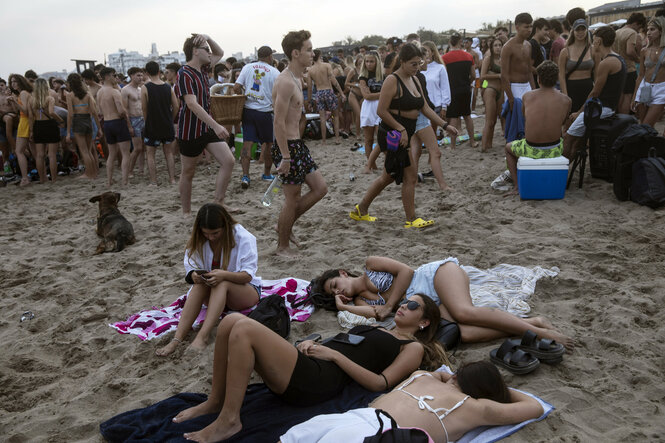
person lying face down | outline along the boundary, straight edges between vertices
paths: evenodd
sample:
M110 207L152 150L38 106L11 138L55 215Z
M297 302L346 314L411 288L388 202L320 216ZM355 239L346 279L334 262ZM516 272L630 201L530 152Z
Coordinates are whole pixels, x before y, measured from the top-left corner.
M215 345L211 393L205 402L181 412L172 420L178 423L206 414L219 412L217 419L201 431L183 434L186 439L198 441L220 441L228 438L242 429L240 410L252 371L256 370L270 390L288 403L300 406L309 406L337 396L347 384L354 381L370 391L386 390L400 382L424 362L427 367L438 367L447 360L442 348L433 339L440 317L437 306L426 297L415 296L398 310L395 319L396 326L392 331L368 326L357 326L348 332L365 338L355 345L331 341L319 344L310 340L300 343L297 348L262 324L240 314L232 314L225 317L218 327Z
M305 441L357 441L358 437L374 435L380 429L376 410L382 410L394 418L399 426L405 428L420 428L429 434L430 438L436 442L446 442L458 440L467 432L479 426L508 425L539 417L543 412L542 406L534 398L508 388L495 366L485 360L465 364L453 375L441 372L415 371L410 378L390 392L379 397L366 408L354 409L342 414L328 414L320 415L293 427L279 439L281 443L289 443ZM382 420L389 423L389 419L383 415Z
M459 324L462 342L469 343L489 341L508 336L521 336L530 329L540 337L556 340L572 352L576 341L556 330L548 320L542 317L521 318L499 309L473 306L470 293L469 278L465 271L460 267L456 258L452 257L425 264L414 270L404 263L385 257L370 256L366 260L364 273L358 276L341 269L327 271L312 281L313 301L333 310L344 310L370 318L383 319L389 315L402 299L410 299L413 295L418 294L428 297L438 305L442 318ZM347 305L353 299L355 306Z

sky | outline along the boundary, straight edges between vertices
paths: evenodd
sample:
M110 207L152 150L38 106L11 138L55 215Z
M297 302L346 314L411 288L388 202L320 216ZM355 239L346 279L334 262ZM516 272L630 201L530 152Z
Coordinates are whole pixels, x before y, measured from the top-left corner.
M168 0L114 3L113 9L104 3L76 0L28 0L12 3L10 8L4 8L0 21L0 77L7 78L10 73L23 73L30 68L38 73L76 69L72 58L96 60L103 64L105 55L123 49L148 55L154 41L159 52L181 51L184 40L193 32L207 34L225 50L225 57L240 51L246 56L262 45L268 45L281 53L281 39L290 30L308 29L311 33L314 47L329 46L334 41L350 36L356 39L373 34L402 37L423 27L437 32L453 28L472 30L480 28L482 23L514 18L519 12L530 12L534 18L564 15L568 9L579 6L587 10L606 2L594 0L535 1L531 0L382 0L378 2L350 0L254 0L250 1L200 0L193 2Z

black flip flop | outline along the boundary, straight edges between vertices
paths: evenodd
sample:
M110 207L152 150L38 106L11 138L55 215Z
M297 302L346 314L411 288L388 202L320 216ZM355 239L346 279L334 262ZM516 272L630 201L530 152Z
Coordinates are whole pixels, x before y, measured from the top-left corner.
M517 348L512 341L508 339L498 348L491 351L490 354L490 360L496 365L502 367L512 373L520 375L528 374L536 369L540 364L539 360L528 353Z
M565 349L563 345L551 339L538 339L536 334L532 330L527 330L520 341L512 338L511 343L520 349L532 355L538 359L543 363L550 365L560 363L563 359Z

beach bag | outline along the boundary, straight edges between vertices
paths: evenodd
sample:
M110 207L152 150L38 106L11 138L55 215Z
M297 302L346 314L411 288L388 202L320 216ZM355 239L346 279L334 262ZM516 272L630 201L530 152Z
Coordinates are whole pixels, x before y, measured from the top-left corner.
M632 167L632 183L630 191L631 200L641 205L645 205L655 209L661 206L665 205L665 159L657 157L655 148L651 148L649 157L637 160Z
M287 338L290 333L290 318L283 298L279 295L273 294L261 299L256 307L248 316L264 325L282 337Z
M436 338L446 351L450 351L456 348L461 342L461 334L459 326L456 322L451 322L445 319L441 319L438 326L436 334Z
M380 409L375 410L380 426L376 434L364 438L363 443L428 443L432 441L428 434L423 430L418 428L399 428L395 420L386 412ZM391 422L392 429L383 431L384 424L382 419L381 414L389 418Z
M602 110L603 106L601 101L597 98L593 97L588 99L585 103L584 108L584 117L583 119L585 127L587 131L592 128L601 121Z

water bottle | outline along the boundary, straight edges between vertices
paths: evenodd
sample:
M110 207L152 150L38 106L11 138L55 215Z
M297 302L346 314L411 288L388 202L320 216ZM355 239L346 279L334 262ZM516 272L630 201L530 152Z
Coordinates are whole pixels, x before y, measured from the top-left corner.
M353 172L352 171L349 175L349 180L351 181L355 181L355 177L356 178Z
M278 194L281 189L282 185L282 180L279 175L276 175L262 198L261 203L266 207L270 207L273 197Z

